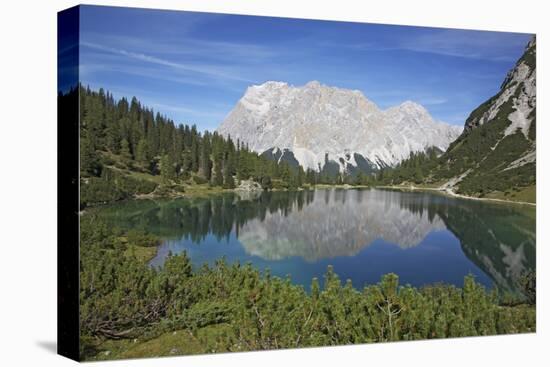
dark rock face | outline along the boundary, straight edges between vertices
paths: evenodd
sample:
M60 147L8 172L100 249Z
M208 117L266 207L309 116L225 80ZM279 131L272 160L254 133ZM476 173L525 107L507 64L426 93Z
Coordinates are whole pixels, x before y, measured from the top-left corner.
M288 149L283 149L283 150L276 148L270 148L262 153L261 156L265 157L265 158L279 162L286 162L289 166L294 167L299 167L299 163L295 157L293 152Z

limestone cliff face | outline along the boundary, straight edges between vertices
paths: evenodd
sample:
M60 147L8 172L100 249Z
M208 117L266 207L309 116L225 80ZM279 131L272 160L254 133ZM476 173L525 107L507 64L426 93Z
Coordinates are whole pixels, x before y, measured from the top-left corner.
M499 114L507 113L506 109L500 108L510 100L515 110L506 116L510 122L506 128L505 135L509 135L515 132L518 128L527 136L532 121L534 121L534 116L529 116L535 107L536 103L536 40L534 37L527 46L524 54L518 61L514 68L509 71L500 88L498 93L475 110L466 121L464 129L464 135L468 135L472 130L486 123L489 123L497 118Z
M386 166L392 166L409 157L411 152L424 151L431 147L436 147L443 151L461 134L462 128L435 121L424 107L416 103L409 101L383 111L359 91L326 86L313 80L300 88L280 82L267 82L261 85L249 87L244 95L218 128L218 132L248 144L251 149L259 153L285 151L294 155L289 159L295 159L302 167L317 170L324 165L326 158L338 163L342 172L349 165L356 167L361 163L356 161L358 157L374 169Z

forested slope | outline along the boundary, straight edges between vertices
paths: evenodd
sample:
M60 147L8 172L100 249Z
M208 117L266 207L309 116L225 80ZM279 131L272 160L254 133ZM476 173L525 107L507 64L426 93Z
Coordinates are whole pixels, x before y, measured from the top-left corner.
M464 133L454 142L440 159L441 163L434 172L435 176L450 180L449 187L456 186L459 193L483 195L495 191L504 192L536 184L536 61L536 42L533 38L516 65L509 73L503 83L499 92L472 112L466 121ZM461 180L456 179L463 176Z
M168 191L183 192L188 185L204 185L229 189L234 188L239 180L253 179L264 184L266 189L270 188L273 182L278 183L280 188L296 188L301 186L305 176L301 167L291 167L285 162L278 163L258 155L239 142L208 131L201 132L193 125L177 124L169 118L142 105L136 98L115 100L111 94L101 89L97 92L82 86L68 93L78 93L80 100L80 162L81 184L81 206L97 203L109 202L155 192L161 195ZM67 96L59 95L60 101L67 100Z
M467 118L463 132L442 155L431 152L414 154L409 158L393 169L385 170L378 175L378 183L391 184L411 183L431 185L463 194L480 197L495 196L513 199L521 194L529 201L535 201L536 170L536 41L534 37L527 46L524 53L507 75L497 94L477 107Z

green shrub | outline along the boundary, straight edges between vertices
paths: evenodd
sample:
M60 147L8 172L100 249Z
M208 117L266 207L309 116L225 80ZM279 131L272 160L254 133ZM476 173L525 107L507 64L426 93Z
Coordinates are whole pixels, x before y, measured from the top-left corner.
M94 204L113 202L133 197L134 195L150 193L155 190L158 184L148 180L135 178L114 170L105 168L102 173L101 177L92 177L81 181L80 190L80 199L81 207L85 207Z
M92 177L81 181L80 190L80 199L81 207L85 207L91 204L105 203L112 202L128 198L128 194L117 187L112 182L100 177Z
M155 190L158 185L157 183L144 179L139 179L129 176L119 175L116 179L116 184L121 190L133 195L138 194L146 194L150 193Z
M200 176L196 175L193 176L193 182L194 180L195 184L204 184L208 183L208 180Z
M290 184L288 182L281 180L272 180L272 189L277 190L283 190L288 189L290 188Z
M139 229L132 229L127 232L127 238L129 243L133 245L145 247L156 246L159 244L159 240L157 237Z
M292 284L290 280L270 276L269 271L262 274L251 265L227 264L221 259L212 267L204 266L194 271L186 254L169 256L162 268L154 269L132 257L124 256L122 247L111 244L116 242L115 229L95 223L82 225L84 240L81 247L80 299L82 340L92 345L82 347L83 358L94 356L96 340L128 338L152 338L163 333L184 329L192 332L210 325L223 324L228 326L225 336L210 342L208 350L236 351L334 345L401 340L410 340L509 333L534 332L536 327L535 307L523 305L508 307L500 304L495 292L488 292L470 276L465 278L463 289L447 285L436 285L420 288L400 285L398 275L392 274L384 275L378 284L369 285L360 291L355 289L349 280L344 285L330 266L326 272L323 288L314 278L309 295L302 286ZM137 231L128 233L129 240L140 242L146 233Z

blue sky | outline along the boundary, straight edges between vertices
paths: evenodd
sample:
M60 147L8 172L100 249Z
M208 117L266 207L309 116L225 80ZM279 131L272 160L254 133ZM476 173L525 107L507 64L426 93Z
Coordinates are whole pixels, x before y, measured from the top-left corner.
M215 129L240 98L248 86L271 80L282 81L299 86L315 79L327 85L360 90L380 107L385 108L410 100L423 104L435 118L453 124L462 125L470 112L486 99L496 93L507 72L521 55L531 35L516 33L475 31L247 16L126 8L82 6L81 13L80 56L80 81L96 90L101 87L113 93L116 98L136 96L142 103L172 118L175 122L195 124L201 129Z

